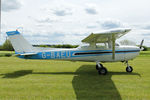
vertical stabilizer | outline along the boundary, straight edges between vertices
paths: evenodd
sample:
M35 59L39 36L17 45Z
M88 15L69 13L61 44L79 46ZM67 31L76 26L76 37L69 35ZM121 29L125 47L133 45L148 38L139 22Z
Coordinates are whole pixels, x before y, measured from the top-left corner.
M10 31L5 33L7 34L12 45L16 53L21 53L34 52L33 47L32 45L28 43L28 41L24 39L24 38L20 33L20 31L19 33L16 29L16 31Z

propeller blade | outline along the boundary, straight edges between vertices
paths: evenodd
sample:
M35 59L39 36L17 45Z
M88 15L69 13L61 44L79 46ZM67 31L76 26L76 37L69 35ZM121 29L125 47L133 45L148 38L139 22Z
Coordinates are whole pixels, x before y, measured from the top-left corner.
M144 38L141 42L140 47L141 50L143 45L144 40Z

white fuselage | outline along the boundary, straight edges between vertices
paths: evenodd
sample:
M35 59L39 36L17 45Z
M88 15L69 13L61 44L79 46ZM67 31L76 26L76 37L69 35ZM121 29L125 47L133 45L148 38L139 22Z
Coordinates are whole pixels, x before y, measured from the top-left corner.
M37 55L27 56L19 56L20 58L31 59L54 59L52 60L56 59L63 60L80 61L84 61L97 62L110 62L123 61L127 61L133 59L137 56L139 55L140 49L138 47L134 46L116 46L115 49L115 59L112 58L112 49L108 48L92 48L88 47L84 48L66 49L54 49L56 48L50 49L43 49L35 48L37 53Z

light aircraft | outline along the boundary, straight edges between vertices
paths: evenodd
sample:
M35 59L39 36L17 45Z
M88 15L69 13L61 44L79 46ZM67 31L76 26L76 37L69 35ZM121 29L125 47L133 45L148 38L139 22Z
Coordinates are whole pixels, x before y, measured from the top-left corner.
M107 70L102 64L102 63L109 62L125 62L127 65L126 70L127 72L131 72L134 70L133 69L128 63L128 61L133 59L137 56L138 56L142 46L143 42L143 39L140 46L141 47L133 46L124 46L118 45L115 40L121 37L130 31L132 30L130 29L115 29L107 31L98 33L91 33L89 36L82 40L83 44L84 43L90 44L85 46L80 46L76 48L71 49L67 49L61 48L62 49L54 48L46 48L34 47L30 44L29 44L27 40L25 40L18 30L14 31L9 31L5 33L8 35L9 39L12 44L15 51L15 53L19 58L30 59L53 59L77 61L83 61L96 62L96 69L97 69L99 74L102 75L103 75L107 74Z

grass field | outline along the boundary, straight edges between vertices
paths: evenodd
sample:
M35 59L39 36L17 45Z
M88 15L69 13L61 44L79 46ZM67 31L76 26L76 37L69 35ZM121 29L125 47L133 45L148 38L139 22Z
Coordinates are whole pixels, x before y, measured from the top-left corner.
M109 72L106 76L99 76L95 68L95 63L87 62L75 62L65 61L43 60L26 60L20 59L16 57L0 57L0 100L149 100L150 98L150 52L141 52L141 55L134 60L129 62L134 69L133 73L126 73L125 68L127 67L121 63L104 63L104 66L106 66ZM1 54L6 52L0 52Z
M4 57L13 55L15 52L13 51L0 51L0 57Z

